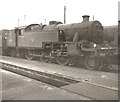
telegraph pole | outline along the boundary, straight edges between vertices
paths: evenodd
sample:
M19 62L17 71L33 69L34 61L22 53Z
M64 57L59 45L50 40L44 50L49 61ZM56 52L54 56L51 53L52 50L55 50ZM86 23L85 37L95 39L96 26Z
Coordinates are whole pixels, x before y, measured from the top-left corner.
M94 14L93 16L93 22L94 20Z
M44 19L44 24L46 24L46 19Z
M66 6L64 6L64 25L66 22Z
M19 26L19 21L20 21L18 17L18 28Z
M26 25L26 15L24 15L24 25Z
M118 22L118 46L120 43L120 39L119 41L120 37L120 19Z

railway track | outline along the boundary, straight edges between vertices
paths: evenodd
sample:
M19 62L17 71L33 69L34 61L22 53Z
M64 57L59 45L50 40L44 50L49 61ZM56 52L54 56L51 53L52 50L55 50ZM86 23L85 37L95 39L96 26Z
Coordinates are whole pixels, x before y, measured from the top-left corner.
M120 71L117 64L110 64L107 68L104 67L101 69L100 70L95 70L95 71L100 71L100 72L108 72L108 73L119 73ZM79 63L79 64L75 64L74 66L73 64L69 64L65 66L72 67L74 68L86 69L86 70L90 70L90 69L87 69L82 64ZM43 62L43 63L52 63L52 64L56 64L59 65L59 64L55 63L55 61L52 60L49 60L48 62L43 61L39 59L36 59L36 58L32 59L33 61L39 61L39 62ZM28 59L25 58L19 58L19 59L26 59L27 61ZM29 60L30 61L30 60ZM60 65L61 66L61 65ZM94 70L93 71L94 71Z
M114 58L111 58L111 60L108 66L107 65L107 69L106 66L105 66L100 69L87 69L88 70L92 70L105 72L112 73L119 73L120 71L119 67L118 69L119 63L118 57ZM64 66L79 68L86 69L85 66L84 67L83 63L73 63L71 60L70 63ZM35 57L31 60L44 62L47 63L51 63L60 65L57 63L56 64L56 60L55 62L53 59L51 59L47 61L41 60ZM26 59L25 56L24 59Z
M52 73L48 71L39 70L38 72L38 70L34 70L28 67L26 69L26 66L24 67L18 64L12 63L8 63L4 61L0 61L0 62L2 65L2 69L16 73L33 79L49 84L62 89L70 92L73 93L80 95L81 95L90 99L97 99L98 97L97 98L92 96L88 95L88 92L85 91L85 93L77 92L73 90L68 88L69 86L74 85L83 84L88 86L88 90L93 90L93 89L89 89L90 86L95 87L95 90L94 88L95 91L97 86L97 89L104 90L102 91L107 90L104 92L108 93L112 92L113 94L112 98L116 98L118 96L116 96L120 90L119 90L117 86L116 88L117 80L115 79L110 79L112 80L108 79L107 81L107 78L103 79L101 79L105 81L102 81L104 83L108 81L109 85L102 84L98 82L97 83L88 78L89 77L81 78L84 76L77 78L75 74L75 77L71 77L73 76L57 73ZM109 75L108 73L108 78L110 78ZM92 75L93 77L92 78L94 79L94 76ZM114 77L114 73L113 76L110 77ZM99 78L100 82L101 80L100 78ZM103 97L104 93L102 96ZM96 77L98 77L97 75ZM104 77L106 77L105 75Z
M1 69L0 71L2 72L3 81L2 82L2 100L27 100L25 99L30 100L90 100L90 99L74 93L69 92L63 89L61 89L58 87L38 81L35 80L18 74L16 74L12 72Z
M82 96L85 97L86 97L86 99L92 100L94 99L87 96L82 95L78 93L67 90L61 87L71 84L79 83L81 81L77 81L77 80L72 78L68 78L64 76L58 75L60 74L55 75L44 72L40 72L33 70L26 69L18 66L8 64L4 63L2 63L2 69L15 73L19 74L23 76L27 76L26 77L34 79L39 81L42 82L49 84L62 89L71 93L77 94Z
M18 66L8 64L4 63L2 63L2 69L12 72L28 77L39 81L42 82L49 84L62 89L69 92L80 95L87 98L91 100L95 100L95 99L90 97L83 94L83 95L73 91L66 89L62 88L62 87L72 84L80 83L81 82L87 84L88 84L99 87L111 90L112 91L119 91L117 88L104 86L103 85L99 85L94 83L91 83L87 80L78 80L73 78L69 78L58 74L57 75L51 74L44 72L40 72L33 70L26 69Z
M92 83L90 83L88 79L80 80L79 78L79 80L72 77L62 76L64 75L58 74L51 74L47 72L37 71L29 69L28 69L18 66L5 63L2 63L2 69L16 73L30 78L40 81L44 82L48 84L50 84L57 87L61 87L67 85L81 82L88 83L93 85L102 87L117 91L119 90L118 88L110 87L105 86Z
M53 85L57 87L59 87L67 85L74 83L78 83L80 81L74 80L76 79L66 77L59 74L51 74L46 72L42 72L29 69L27 69L19 66L3 63L2 64L2 69L16 73L24 76L32 78L36 80L40 81Z

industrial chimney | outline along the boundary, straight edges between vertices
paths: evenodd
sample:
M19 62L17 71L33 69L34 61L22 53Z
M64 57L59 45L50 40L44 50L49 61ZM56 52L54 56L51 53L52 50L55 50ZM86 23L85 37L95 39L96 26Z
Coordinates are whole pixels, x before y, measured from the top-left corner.
M85 22L89 21L89 17L91 16L87 15L83 15L82 18L83 16L83 21L81 22Z

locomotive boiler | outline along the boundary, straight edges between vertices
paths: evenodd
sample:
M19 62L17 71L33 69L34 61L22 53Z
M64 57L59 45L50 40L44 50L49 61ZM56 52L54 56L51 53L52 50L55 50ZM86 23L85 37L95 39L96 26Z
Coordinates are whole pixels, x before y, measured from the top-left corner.
M64 25L62 24L56 25L56 28L60 29L61 31L62 29L65 35L66 40L68 39L69 41L74 42L79 42L85 40L90 41L88 42L93 42L97 44L100 43L102 43L103 35L103 28L100 22L98 21L89 21L89 17L88 15L84 15L83 18L83 19L82 23L65 24Z
M17 27L13 30L11 30L9 35L7 38L7 45L11 54L11 56L26 56L27 59L31 59L35 57L39 58L40 60L45 61L47 62L51 60L55 60L58 63L64 65L72 63L72 64L77 63L82 63L86 68L91 69L99 69L104 65L103 63L105 62L104 59L106 55L106 53L102 54L97 50L102 50L101 48L95 47L99 44L103 43L103 28L102 24L98 21L89 21L89 17L88 15L84 15L83 17L83 21L81 23L63 24L60 22L55 21L51 21L49 25L29 24L31 25L21 27Z

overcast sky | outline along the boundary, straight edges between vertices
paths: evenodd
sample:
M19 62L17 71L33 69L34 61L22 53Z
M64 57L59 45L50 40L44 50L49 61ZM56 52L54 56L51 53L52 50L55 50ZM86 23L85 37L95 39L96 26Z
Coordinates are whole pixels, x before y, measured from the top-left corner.
M85 15L90 15L90 20L93 20L93 14L94 16L94 20L99 20L102 24L103 26L116 25L118 22L118 1L120 1L120 0L0 0L0 29L8 28L9 29L13 28L17 26L18 26L18 18L19 20L19 26L21 26L32 23L47 23L47 25L50 20L64 21L64 5L66 5L66 23L74 23L81 22L82 20L82 16ZM46 18L46 22L45 20Z

